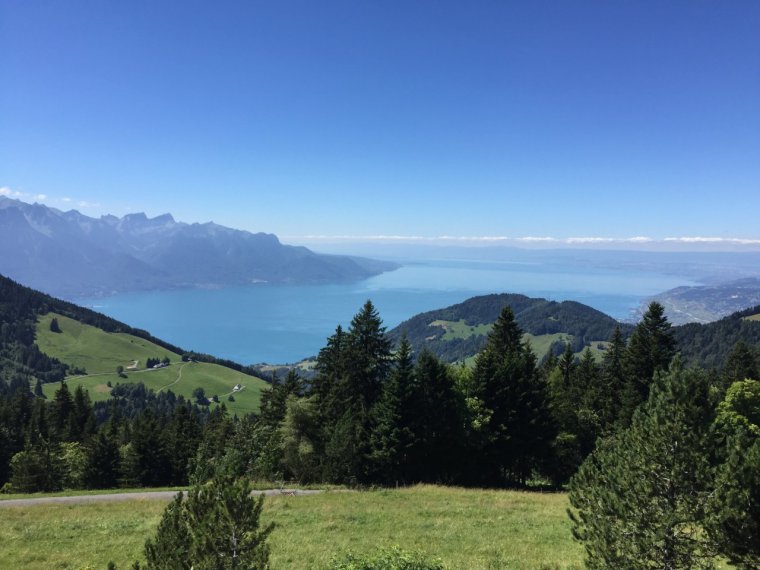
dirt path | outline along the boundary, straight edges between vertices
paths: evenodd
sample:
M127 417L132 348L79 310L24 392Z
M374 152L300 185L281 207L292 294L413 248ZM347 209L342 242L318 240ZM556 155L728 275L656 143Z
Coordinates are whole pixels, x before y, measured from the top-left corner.
M185 366L189 364L189 362L186 362L179 367L177 379L172 382L161 387L157 390L156 389L156 393L161 392L163 389L168 388L176 384L181 380L182 376L182 371Z
M178 491L145 491L147 492L100 494L54 497L40 497L36 498L0 500L0 508L7 507L21 507L56 504L85 504L97 502L115 502L133 500L159 500L168 501L174 498ZM260 491L253 491L253 495L263 494L267 496L297 496L317 494L322 492L321 490L269 489Z

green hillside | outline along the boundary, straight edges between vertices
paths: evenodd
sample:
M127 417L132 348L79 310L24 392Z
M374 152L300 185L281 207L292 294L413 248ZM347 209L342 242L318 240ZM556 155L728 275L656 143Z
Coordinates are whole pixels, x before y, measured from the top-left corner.
M208 397L218 395L232 413L244 414L256 411L260 401L261 391L268 386L263 380L213 363L197 362L182 362L180 354L171 351L148 340L125 333L115 332L111 333L55 313L49 313L39 318L36 329L36 341L42 352L76 368L84 368L87 375L70 377L67 381L72 389L80 384L89 391L91 398L95 401L107 399L110 394L109 381L113 385L120 383L141 382L153 390L171 389L175 393L189 399L196 387L202 387ZM158 369L146 369L145 364L148 358L161 359L168 356L171 365ZM50 398L57 388L57 384L44 384L43 391ZM55 316L62 332L56 333L50 330L50 322ZM239 383L244 388L234 392L234 401L228 401L228 396ZM117 366L122 366L127 377L119 377L116 372Z
M570 301L558 302L516 294L495 294L471 298L460 304L416 315L390 331L389 336L396 342L405 334L416 352L428 349L446 362L462 361L469 363L485 344L488 333L503 307L509 304L518 323L526 333L525 337L540 360L552 350L562 350L564 343L570 343L575 353L579 353L589 346L598 356L617 325L620 326L624 334L628 334L632 327L621 323L601 312L580 303Z

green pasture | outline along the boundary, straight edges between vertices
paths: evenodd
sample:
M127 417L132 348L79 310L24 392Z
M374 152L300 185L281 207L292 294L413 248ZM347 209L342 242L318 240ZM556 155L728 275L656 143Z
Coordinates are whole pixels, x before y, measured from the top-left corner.
M37 327L37 343L41 351L73 366L85 368L88 375L68 378L67 382L71 391L80 385L87 389L93 402L110 398L111 388L108 384L141 382L155 391L170 390L189 399L196 387L202 387L209 398L216 394L232 413L245 414L258 410L262 390L268 387L265 381L216 364L181 361L181 356L138 337L123 333L109 333L63 316L51 313L40 318ZM160 358L169 357L171 364L165 368L155 369L145 369L145 363L148 358ZM58 383L43 385L43 391L49 399L53 396ZM53 317L57 317L61 333L50 332L50 322ZM237 383L244 388L234 393L234 403L227 400ZM123 366L127 378L119 377L116 372L117 366ZM136 360L138 365L133 369L129 368Z
M275 522L276 528L270 537L272 570L325 568L334 555L347 552L370 553L381 547L397 545L406 550L417 550L442 559L450 569L473 570L517 569L534 570L582 568L582 547L573 541L566 513L567 495L489 490L471 490L430 486L418 486L406 489L359 492L333 491L317 495L294 497L280 496L267 498L263 515L265 522ZM0 519L0 568L55 569L105 568L110 559L121 569L129 567L135 559L142 560L143 541L154 533L166 502L137 499L125 502L66 505L60 504L2 508Z
M468 325L463 318L458 321L436 320L430 323L430 327L441 327L446 331L441 340L447 341L459 338L467 338L480 335L485 336L491 331L493 324Z

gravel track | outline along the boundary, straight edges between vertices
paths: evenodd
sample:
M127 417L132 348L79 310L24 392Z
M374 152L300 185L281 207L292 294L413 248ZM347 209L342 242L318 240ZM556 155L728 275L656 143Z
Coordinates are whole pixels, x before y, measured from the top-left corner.
M115 502L133 500L158 500L169 501L180 491L145 491L147 492L100 494L53 497L46 497L0 500L0 508L7 507L22 507L55 504L83 504L99 502ZM297 496L317 494L322 492L321 490L283 489L268 489L252 492L253 495L263 494L267 496Z

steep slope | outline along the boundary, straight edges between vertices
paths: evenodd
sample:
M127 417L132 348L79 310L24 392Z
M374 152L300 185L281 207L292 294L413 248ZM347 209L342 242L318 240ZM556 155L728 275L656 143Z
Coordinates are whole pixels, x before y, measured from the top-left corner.
M273 234L254 233L227 228L214 223L192 224L177 222L168 213L151 219L142 213L127 215L121 218L106 216L96 219L71 211L65 212L39 204L30 204L0 196L0 272L28 285L56 295L74 297L128 291L178 287L221 287L263 282L276 283L321 283L357 280L396 268L396 264L343 256L319 255L304 247L283 245Z

